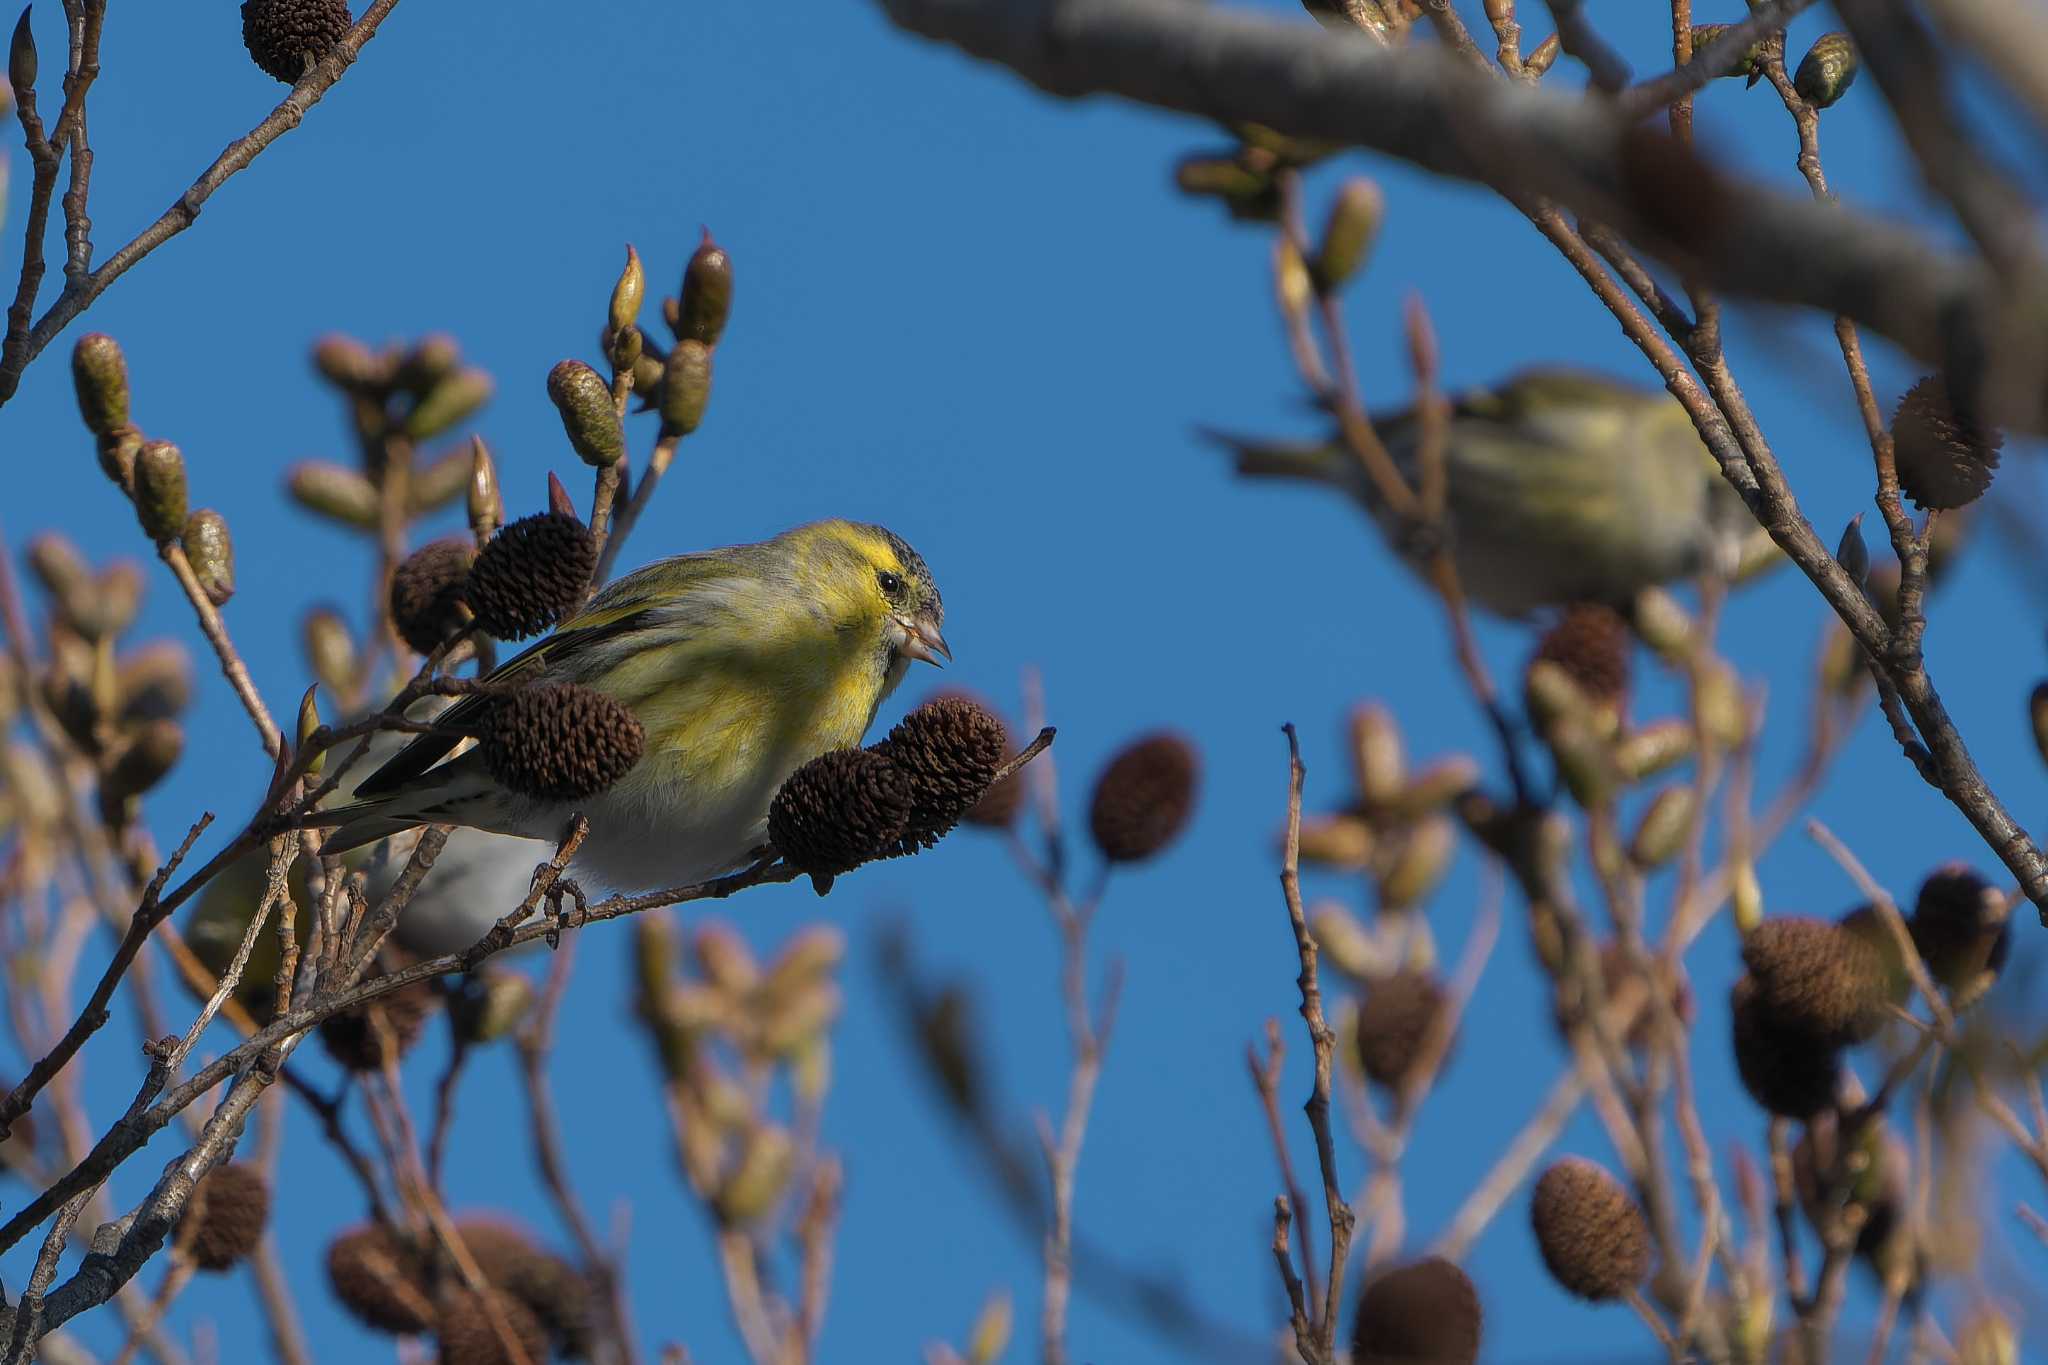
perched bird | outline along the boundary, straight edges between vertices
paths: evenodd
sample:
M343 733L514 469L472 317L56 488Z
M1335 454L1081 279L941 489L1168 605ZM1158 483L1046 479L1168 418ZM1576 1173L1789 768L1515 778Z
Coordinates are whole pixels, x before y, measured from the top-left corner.
M581 684L626 708L644 730L644 749L623 775L597 795L573 802L538 799L506 788L476 746L443 762L490 700L469 696L434 718L447 732L420 736L361 784L356 803L319 815L319 822L338 825L323 847L334 853L425 823L443 823L542 840L559 840L578 811L591 824L572 869L621 891L689 883L738 868L764 842L768 805L785 777L816 755L857 744L912 660L951 658L942 635L942 598L923 559L904 540L878 526L833 519L794 528L768 541L664 559L612 582L548 637L495 670L489 684Z
M1474 602L1498 615L1518 619L1543 607L1584 600L1624 607L1644 588L1707 572L1731 576L1751 557L1772 549L1698 436L1683 407L1668 394L1569 369L1543 368L1523 371L1494 388L1475 389L1452 397L1444 447L1449 545L1464 591ZM1396 549L1412 560L1415 553L1358 460L1335 442L1279 443L1223 437L1241 475L1313 481L1336 487L1365 505ZM1375 427L1411 488L1418 484L1421 426L1413 409L1374 418Z

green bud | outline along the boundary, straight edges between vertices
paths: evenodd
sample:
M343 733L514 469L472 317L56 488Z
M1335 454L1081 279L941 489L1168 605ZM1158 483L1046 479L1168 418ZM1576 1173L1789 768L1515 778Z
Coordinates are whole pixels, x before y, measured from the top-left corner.
M211 603L216 607L222 606L233 596L235 589L234 553L228 526L223 516L213 509L203 508L193 513L187 520L182 536L184 551L196 578Z
M288 488L295 501L308 510L342 524L362 529L375 529L379 524L381 512L378 490L370 481L355 471L331 462L308 460L293 466L288 475Z
M1859 512L1849 521L1838 543L1835 557L1849 578L1861 589L1868 580L1871 562L1868 547L1861 531L1862 513Z
M494 383L488 374L476 368L461 368L443 377L421 396L401 424L404 433L416 440L428 439L446 432L471 416L488 402L494 391Z
M56 776L36 746L16 741L0 750L0 784L10 799L15 813L23 824L33 828L53 827L62 820L68 807L68 800Z
M714 1195L714 1209L722 1224L741 1225L753 1223L771 1212L780 1199L795 1168L795 1146L788 1132L779 1125L764 1122L750 1134L739 1162Z
M633 362L634 390L641 398L643 405L641 411L658 400L665 372L665 358L647 349L643 349Z
M1734 920L1739 933L1747 935L1763 922L1764 914L1763 892L1757 876L1753 859L1745 855L1732 860L1730 893Z
M98 752L100 711L94 694L95 650L70 630L52 630L48 665L37 684L45 705L69 738L85 753Z
M1468 755L1455 754L1431 763L1411 776L1393 800L1386 803L1384 809L1387 814L1403 818L1417 817L1445 808L1460 795L1478 784L1482 773L1478 762Z
M818 981L775 1004L760 1020L760 1044L762 1052L777 1058L792 1058L813 1043L822 1039L843 1008L843 996L839 989L828 982Z
M521 973L508 971L491 971L467 979L450 1004L450 1017L458 1039L469 1045L487 1044L511 1035L520 1025L537 999L537 994L530 979Z
M1668 592L1660 588L1651 588L1639 593L1633 605L1631 620L1639 637L1667 663L1682 664L1691 656L1696 628L1689 612Z
M487 446L481 437L473 437L470 449L470 473L467 496L467 512L470 528L480 542L489 538L503 521L503 508L494 461Z
M72 360L73 381L83 423L97 436L106 436L129 423L130 395L124 356L118 344L107 334L94 332L81 337L74 348Z
M680 335L682 324L679 300L673 296L664 296L661 301L660 308L663 320L673 335Z
M679 341L694 341L711 348L717 344L727 323L732 299L733 279L731 261L724 249L716 245L706 227L701 243L687 265L682 282L677 335Z
M1695 681L1697 710L1708 739L1730 750L1740 747L1749 736L1751 721L1748 704L1735 671L1723 661L1717 659L1701 669Z
M1376 702L1358 706L1351 719L1350 741L1355 780L1359 797L1368 807L1379 807L1395 799L1405 784L1405 762L1400 731L1392 712Z
M674 925L669 916L643 915L635 918L634 939L634 961L639 993L639 1007L643 1015L658 1011L658 1007L666 998L674 983L677 949Z
M296 745L303 750L322 726L317 704L318 686L308 686L302 698L297 717ZM310 760L305 770L307 776L317 778L324 769L327 752L323 749Z
M591 467L605 468L617 463L624 454L624 432L609 385L594 369L578 360L563 360L552 369L547 380L547 393L559 412L566 435L579 457Z
M1384 196L1373 182L1363 178L1348 179L1334 200L1311 272L1318 292L1328 294L1335 291L1356 274L1367 258L1384 216Z
M1691 831L1697 806L1697 794L1690 785L1681 784L1666 788L1655 797L1643 814L1630 843L1629 852L1632 861L1644 872L1653 871L1665 865L1682 850Z
M88 641L113 640L127 630L136 620L145 581L141 566L131 560L124 559L111 562L95 576L88 588L65 605L66 620Z
M1007 1292L998 1292L990 1298L983 1308L970 1335L966 1356L967 1365L992 1365L1001 1358L1010 1340L1013 1322L1011 1300Z
M807 927L791 938L769 968L763 984L764 993L773 997L792 994L811 983L828 977L844 958L846 943L844 934L835 927L821 924Z
M192 671L187 650L175 641L160 640L142 646L118 662L115 680L115 721L125 729L146 720L175 718L191 703Z
M15 91L26 91L34 86L38 72L38 57L30 22L33 6L25 6L12 34L9 57L9 81Z
M401 354L391 374L391 385L424 396L455 373L460 363L460 346L451 338L441 333L425 337Z
M1456 849L1456 827L1447 817L1437 816L1425 820L1409 829L1399 840L1392 858L1379 876L1377 889L1381 910L1396 911L1420 905L1448 870Z
M671 353L666 368L661 393L662 434L666 437L688 435L698 428L708 405L712 378L712 353L709 345L695 340L682 340Z
M760 971L746 942L729 926L711 920L700 925L691 942L691 951L699 971L707 982L735 996L744 995L759 983Z
M133 426L123 426L97 438L96 446L99 462L104 474L126 493L132 494L134 479L134 469L142 444L141 434Z
M412 472L406 488L406 509L409 517L421 517L462 498L468 486L472 470L472 453L467 449L457 449Z
M102 782L102 794L114 801L142 795L159 783L171 770L181 755L184 741L182 728L175 720L150 721L123 738L112 750Z
M1298 851L1301 862L1338 870L1361 871L1369 866L1377 843L1371 823L1355 814L1342 812L1323 816L1303 816L1299 831Z
M1248 199L1265 193L1271 188L1269 179L1243 166L1235 157L1213 156L1198 156L1183 160L1175 169L1175 183L1181 191L1192 196Z
M1624 777L1616 752L1598 730L1590 706L1584 713L1559 716L1543 729L1543 738L1556 763L1558 773L1576 802L1583 808L1590 810L1605 806L1612 801Z
M312 356L316 371L333 386L345 392L360 393L382 389L391 382L391 367L374 355L366 346L352 338L336 334L324 337L315 343Z
M637 325L629 325L612 334L607 350L608 359L615 374L634 370L644 353L644 337Z
M1695 733L1691 724L1684 720L1674 718L1652 723L1633 730L1619 742L1615 750L1615 762L1624 780L1634 782L1661 774L1692 756L1695 750Z
M59 532L50 531L37 534L27 546L27 561L31 572L44 591L61 610L66 610L67 604L90 589L92 579L89 567L73 542Z
M1986 1303L1960 1330L1957 1337L1956 1356L1961 1365L2016 1365L2019 1360L2019 1336L2011 1323L1999 1309Z
M188 514L186 470L181 452L174 444L164 441L145 442L138 454L135 469L134 505L141 527L153 541L162 544L179 539Z
M1852 42L1846 33L1830 32L1817 39L1799 64L1793 82L1796 91L1806 102L1820 109L1828 108L1838 101L1855 81L1860 63Z
M1763 73L1763 45L1759 43L1751 46L1741 56L1734 67L1725 73L1726 77L1744 76L1748 85L1754 86ZM1734 28L1731 23L1695 24L1692 29L1692 45L1695 58L1710 44Z
M2036 746L2044 764L2048 764L2048 679L2035 683L2029 699L2029 719Z
M345 699L354 695L358 685L358 662L355 642L347 625L337 613L325 607L316 607L306 614L302 627L302 643L310 670L319 681L337 698Z
M1337 969L1354 978L1369 979L1382 973L1386 965L1386 956L1356 916L1338 902L1328 902L1314 911L1311 921L1313 935L1320 950Z
M626 261L611 296L608 315L609 326L614 333L621 333L637 323L644 295L645 277L640 259L635 248L629 243L626 247Z

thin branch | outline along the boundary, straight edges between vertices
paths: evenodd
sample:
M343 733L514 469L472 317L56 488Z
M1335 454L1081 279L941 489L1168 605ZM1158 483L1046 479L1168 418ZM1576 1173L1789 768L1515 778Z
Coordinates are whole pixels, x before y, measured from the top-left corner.
M90 273L72 279L34 326L18 334L11 313L8 343L0 358L0 405L14 397L26 367L72 321L121 276L163 244L192 225L211 195L279 138L295 127L347 70L398 0L374 0L334 49L308 70L288 96L247 134L233 142L159 218ZM24 271L23 285L32 308L34 293ZM38 225L31 221L31 237L40 240ZM37 276L40 280L40 250L36 250Z

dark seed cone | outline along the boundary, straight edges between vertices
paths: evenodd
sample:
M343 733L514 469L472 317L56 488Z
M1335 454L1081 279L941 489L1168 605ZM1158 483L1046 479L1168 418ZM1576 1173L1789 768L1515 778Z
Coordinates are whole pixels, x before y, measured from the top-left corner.
M1784 1024L1766 1009L1753 976L1746 974L1737 980L1730 994L1733 1045L1739 1077L1752 1098L1769 1113L1802 1121L1835 1104L1839 1080L1838 1050L1823 1039Z
M260 69L285 84L296 84L309 62L321 59L345 36L352 22L346 0L244 0L242 6L243 42Z
M1192 816L1199 780L1200 760L1191 743L1177 735L1161 732L1135 741L1117 754L1097 779L1091 801L1090 832L1101 854L1112 863L1138 862L1158 854L1178 837Z
M1357 1061L1369 1079L1391 1090L1399 1090L1417 1064L1428 1032L1447 1002L1443 990L1433 978L1420 971L1404 970L1373 984L1360 1004L1356 1022Z
M230 1269L255 1251L265 1230L270 1207L269 1183L255 1166L238 1162L215 1166L195 1187L186 1216L199 1219L189 1247L193 1261L202 1270L219 1271Z
M468 537L455 536L431 542L403 560L394 572L390 588L389 603L394 625L409 648L426 656L468 624L469 616L464 604L470 567L475 557L474 542Z
M484 761L492 776L512 791L545 801L577 801L604 791L631 769L645 750L645 731L639 720L621 704L599 692L577 684L543 684L521 688L494 700L484 712L479 738Z
M1351 1358L1354 1365L1474 1365L1483 1339L1483 1311L1477 1292L1468 1276L1454 1263L1439 1257L1431 1257L1383 1272L1369 1280L1359 1298L1353 1329Z
M1865 1041L1883 1025L1889 994L1885 962L1877 947L1865 937L1833 922L1807 917L1781 917L1765 920L1745 938L1741 951L1765 1008L1781 1023L1840 1046Z
M1002 721L974 701L958 696L941 696L928 701L911 712L873 749L886 757L908 782L913 802L903 836L893 851L907 855L932 846L983 798L1009 751L1009 735Z
M1885 1001L1894 1005L1905 1005L1912 991L1911 976L1906 967L1904 955L1894 935L1875 906L1865 903L1845 912L1837 921L1841 928L1857 937L1875 951L1882 965Z
M1945 378L1938 374L1922 377L1901 399L1891 420L1900 488L1922 509L1952 509L1971 503L1988 489L1999 460L2004 435L1997 428L1985 425L1966 412L1958 410Z
M580 605L596 564L596 546L588 528L571 513L552 511L525 517L502 528L480 551L470 573L468 603L482 629L498 639L515 640L542 633Z
M1634 639L1626 621L1611 608L1597 603L1572 604L1541 639L1530 663L1549 661L1558 665L1591 702L1613 706L1619 712L1625 705L1630 679L1630 658Z
M558 1352L572 1358L586 1358L594 1341L597 1316L596 1289L591 1277L563 1258L537 1246L519 1229L493 1220L470 1218L456 1224L463 1241L487 1282L520 1302L535 1316Z
M783 783L770 806L768 828L770 841L785 860L816 877L830 878L882 855L901 843L916 803L911 781L887 756L871 750L849 749L825 753L802 766Z
M1981 978L1995 978L2004 966L2010 947L2010 915L2006 895L1966 863L1947 863L1929 876L1921 886L1909 925L1915 945L1935 980L1953 993L1962 993L1976 986Z
M428 983L420 981L328 1018L318 1026L322 1045L335 1061L352 1072L367 1072L382 1069L384 1039L388 1039L394 1058L402 1059L420 1039L439 999Z
M427 1267L417 1252L380 1223L356 1227L337 1237L327 1248L326 1265L331 1288L344 1308L367 1326L392 1334L418 1334L433 1329L436 1311L425 1290Z
M536 1316L524 1303L506 1291L492 1289L488 1301L457 1281L447 1284L436 1302L437 1321L436 1334L440 1365L511 1365L516 1358L507 1350L497 1328L500 1321L518 1344L529 1365L541 1365L549 1359L549 1337Z
M1567 1158L1554 1163L1536 1183L1530 1216L1543 1261L1554 1279L1570 1293L1595 1302L1617 1298L1641 1283L1649 1270L1649 1237L1642 1212L1620 1183L1598 1164L1581 1158Z

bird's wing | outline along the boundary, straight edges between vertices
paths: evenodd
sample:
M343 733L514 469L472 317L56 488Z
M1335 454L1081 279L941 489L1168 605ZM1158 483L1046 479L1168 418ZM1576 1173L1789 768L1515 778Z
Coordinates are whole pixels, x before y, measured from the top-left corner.
M437 726L445 726L448 732L420 735L359 784L356 794L360 799L388 795L425 773L461 742L466 723L474 719L488 698L483 694L465 696L433 718ZM639 628L646 615L644 607L608 620L591 621L558 631L502 664L482 681L493 685L535 679L560 667L591 647Z
M499 666L482 681L494 684L534 681L547 676L574 678L600 647L623 636L658 625L671 626L675 615L660 599L672 599L720 573L713 556L690 555L659 562L608 585L584 610L555 632ZM364 780L355 791L358 800L387 796L419 778L460 743L466 726L487 701L486 695L466 696L434 718L447 732L419 736Z

